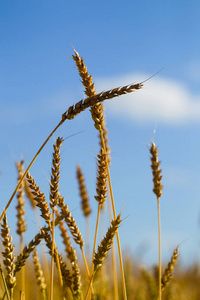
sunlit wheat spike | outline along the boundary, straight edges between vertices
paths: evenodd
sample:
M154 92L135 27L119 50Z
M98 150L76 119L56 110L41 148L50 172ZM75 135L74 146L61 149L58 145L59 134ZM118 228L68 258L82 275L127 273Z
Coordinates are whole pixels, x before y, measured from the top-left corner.
M94 262L94 272L101 266L106 256L112 245L115 234L121 222L121 214L119 214L115 220L111 221L111 225L108 230L105 237L102 240L94 257L93 264Z
M39 207L41 212L41 216L44 218L47 223L51 220L51 216L48 204L44 195L40 190L39 186L36 183L34 179L29 172L28 172L26 176L27 182L28 180L29 188L31 189L34 199L35 200L37 204L35 205Z
M97 196L95 196L95 198L101 205L105 202L106 198L107 188L106 190L107 176L107 156L104 152L102 148L101 151L101 152L98 156L97 154L98 160L98 168L97 181L96 185L97 185L96 193L97 191Z
M162 290L169 284L173 271L175 264L176 266L177 260L179 255L178 254L179 247L177 247L174 251L170 261L168 264L167 268L166 268L161 280L162 284Z
M6 278L6 282L9 289L13 290L16 284L16 278L14 272L15 266L14 262L15 258L14 253L14 247L11 242L12 242L12 235L11 237L9 233L10 231L7 221L7 216L5 215L3 219L3 221L1 225L1 235L2 241L4 248L4 252L2 252L3 258L4 256L3 262L7 272Z
M50 186L50 200L51 202L50 207L52 208L56 206L58 201L59 193L59 188L60 170L60 148L63 142L63 138L58 137L56 140L54 147L53 145L54 149L53 156L51 172L52 172Z
M78 52L74 49L74 51L75 55L71 57L75 60L79 74L82 80L82 83L85 88L85 91L84 91L87 97L95 96L96 94L95 90L95 86L92 80L92 76L88 73L86 65L84 63L84 59L79 56ZM103 126L104 122L103 109L101 104L99 103L97 103L90 108L91 114L95 124L94 125L97 130L98 130Z
M25 189L24 191L25 186L24 185L24 181L23 181L17 192L17 197L18 203L16 207L17 211L17 231L16 229L17 234L22 235L26 230L26 221L24 217L25 213L25 209L24 208L25 204L24 197ZM18 183L21 178L24 172L24 162L23 160L21 161L16 163L16 165L18 172Z
M79 186L79 192L81 199L81 204L83 213L85 217L88 217L91 213L91 208L90 206L88 194L86 189L85 180L83 173L80 166L77 166L77 178Z
M64 203L64 198L60 196L58 201L58 205L61 209L61 216L63 216L65 221L66 222L71 233L74 238L74 240L80 247L81 248L83 247L84 243L82 236L74 218L72 216L70 211L69 210L68 206L65 204Z
M45 232L43 228L40 232L41 233L36 234L36 236L32 239L28 245L29 246L25 246L22 252L18 257L17 255L16 262L14 271L14 275L15 274L20 271L21 268L25 265L26 261L35 248L37 246L38 246L41 241L44 238Z
M73 119L80 113L91 106L94 105L99 102L102 102L106 100L114 98L124 94L130 93L134 91L142 88L142 83L138 83L136 84L132 84L121 87L118 87L95 95L79 101L79 102L74 105L69 107L67 111L62 115L62 122L63 122L67 119L71 120L72 119Z
M151 156L152 154L151 160L152 164L151 166L153 175L153 179L154 187L153 191L158 198L161 197L162 193L163 186L162 186L161 182L162 176L160 175L162 171L162 169L160 169L160 161L158 161L158 147L156 147L154 143L153 141L150 150Z
M39 259L37 251L34 248L33 253L33 261L34 267L37 283L39 287L41 292L44 296L45 299L47 286L43 273Z
M75 55L72 55L72 57L74 60L76 64L77 68L79 72L79 74L82 80L82 83L85 88L85 93L88 97L92 96L96 94L95 89L94 83L92 81L92 76L88 73L86 65L84 63L84 59L82 58L80 58L79 54L74 48L74 51Z

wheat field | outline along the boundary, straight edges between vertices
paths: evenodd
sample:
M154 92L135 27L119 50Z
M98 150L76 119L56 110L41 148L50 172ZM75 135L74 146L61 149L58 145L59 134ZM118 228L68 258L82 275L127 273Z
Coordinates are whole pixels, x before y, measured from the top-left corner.
M23 160L16 163L18 174L18 184L1 215L1 238L2 242L1 251L1 284L0 295L1 299L79 299L83 300L92 299L125 299L141 300L200 299L200 289L198 283L200 279L200 272L199 267L195 265L187 269L182 268L178 262L180 248L178 244L167 265L162 266L161 253L160 203L162 199L162 170L159 158L158 148L153 141L149 150L152 173L152 187L157 201L158 213L158 230L159 242L157 246L159 250L158 264L147 269L135 262L133 258L126 255L122 256L122 251L120 241L120 225L125 222L123 212L116 212L110 172L111 162L111 153L105 119L103 101L109 101L113 98L132 92L139 92L145 82L118 87L96 94L92 76L89 73L84 61L74 48L73 59L84 87L85 99L81 100L67 109L63 114L59 123L44 142L27 168ZM59 185L62 162L61 150L64 139L57 133L57 129L66 122L73 119L89 107L94 126L99 136L99 152L96 156L97 167L96 180L96 193L93 200L89 200L84 174L79 164L76 171L82 211L85 218L86 230L85 241L81 233L84 229L78 227L78 220L74 219L73 214L69 209L65 196L60 193ZM52 149L51 177L49 181L49 196L45 196L38 182L33 177L31 173L31 167L46 144L54 134L58 134ZM25 212L24 205L29 200L35 213L35 221L38 226L38 233L31 237L28 244L24 244L24 234L27 230L26 221L28 217ZM105 201L109 207L110 226L106 229L100 242L97 242L97 236L101 226L100 221L105 212ZM17 198L16 214L17 218L17 228L10 228L7 212L14 197ZM96 214L95 234L90 244L90 220L91 213ZM12 236L16 231L19 237L19 248L12 244ZM97 201L97 210L92 212L89 201ZM62 249L57 245L54 234L58 235L62 244ZM87 248L93 249L91 254Z

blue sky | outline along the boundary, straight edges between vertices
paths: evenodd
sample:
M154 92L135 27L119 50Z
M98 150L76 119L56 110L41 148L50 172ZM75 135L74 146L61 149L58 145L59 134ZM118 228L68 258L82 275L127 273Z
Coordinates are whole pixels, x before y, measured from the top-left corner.
M71 43L84 59L89 71L93 76L97 92L125 84L143 81L164 67L160 73L145 83L142 90L105 103L107 124L112 157L111 175L117 214L123 209L123 222L120 229L120 237L123 249L129 251L135 257L140 257L142 262L152 264L157 262L157 211L156 200L152 192L153 185L150 164L149 146L153 138L159 148L159 157L161 161L164 188L161 204L162 242L163 261L167 261L175 247L181 242L180 258L183 263L200 261L200 159L200 57L199 53L200 5L197 1L186 2L180 1L122 1L58 1L0 1L0 136L2 143L0 159L0 185L1 195L0 210L5 206L15 188L17 175L15 161L24 158L26 166L32 158L44 140L60 120L62 113L71 105L85 97L72 57L73 51ZM80 133L64 141L62 149L62 163L60 188L84 236L85 230L84 218L81 211L76 179L76 165L80 164L84 172L93 212L90 222L94 228L97 205L95 198L96 163L95 154L99 152L97 135L88 110L73 120L65 123L44 149L30 170L48 199L49 183L53 144L58 134L66 138L73 134ZM28 232L25 237L27 242L37 230L33 213L28 202L26 208L28 215ZM15 214L16 198L12 203L8 211L13 235L16 222ZM14 236L16 245L18 237Z

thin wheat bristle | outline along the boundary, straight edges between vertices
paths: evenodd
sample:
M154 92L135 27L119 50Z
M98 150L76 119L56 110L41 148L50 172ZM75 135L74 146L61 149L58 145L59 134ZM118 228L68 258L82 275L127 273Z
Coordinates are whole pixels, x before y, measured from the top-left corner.
M7 216L5 215L3 219L3 223L1 225L1 233L2 241L4 248L4 252L2 252L2 254L4 258L3 262L7 272L6 278L6 281L8 288L12 290L16 284L16 279L14 271L15 267L14 260L15 260L14 251L15 247L12 244L12 235L11 237L9 233L10 231L7 221Z
M151 160L152 164L151 166L153 175L153 179L154 187L153 191L158 198L160 198L162 194L163 185L161 183L162 176L160 175L162 171L163 170L159 168L161 163L162 162L158 161L158 147L156 147L154 143L153 141L150 150L151 156L152 154Z
M37 283L43 295L45 296L47 291L46 292L47 286L46 281L42 270L38 255L37 251L34 248L33 253L33 261L35 272Z
M99 203L100 205L104 204L104 203L106 199L106 195L107 191L106 187L107 179L107 156L104 152L102 148L101 150L101 152L98 156L97 154L98 160L98 167L97 184L96 182L97 187L96 192L97 192L97 196L95 196L95 198Z
M27 182L28 180L29 187L32 191L33 197L37 204L35 205L39 207L41 211L41 215L45 220L48 224L51 219L51 216L48 203L47 204L46 199L43 193L41 193L39 186L38 187L34 179L29 172L28 172L26 176Z
M64 203L64 198L60 196L58 201L58 205L61 209L61 216L63 216L65 221L66 222L71 233L74 238L74 240L80 247L81 248L83 247L84 243L82 236L78 227L76 224L76 222L72 216L70 211L69 210L68 206L65 204Z
M102 240L100 244L96 253L95 253L93 262L94 264L94 272L101 266L106 256L112 245L115 234L121 222L121 214L119 214L116 219L111 221L111 225L108 230L105 237Z
M85 217L88 217L91 213L91 208L90 206L88 194L86 189L85 180L83 173L80 166L77 166L77 178L79 186L79 192L81 199L81 204L83 213Z
M26 221L24 217L25 213L26 213L24 208L25 204L24 197L25 190L24 189L24 180L17 191L17 197L18 203L16 207L17 211L17 231L16 229L17 234L22 235L26 230ZM16 163L16 165L18 172L18 183L24 173L24 162L23 160L21 161Z
M52 173L51 177L50 192L50 202L51 200L50 207L52 208L56 206L58 201L59 193L59 188L60 170L60 148L63 142L63 138L58 137L56 140L54 147L53 158L52 163L53 167L51 169Z
M178 257L179 257L179 256L178 252L179 248L178 246L174 251L170 261L168 264L167 268L166 268L161 280L162 286L162 290L169 284L173 271L175 265L176 265Z

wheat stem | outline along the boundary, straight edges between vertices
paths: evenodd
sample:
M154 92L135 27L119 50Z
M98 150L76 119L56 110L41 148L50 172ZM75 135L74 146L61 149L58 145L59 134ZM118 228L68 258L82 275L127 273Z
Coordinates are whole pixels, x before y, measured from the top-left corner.
M8 300L10 300L9 292L8 289L4 274L2 268L0 264L0 271L3 283L5 289L5 293L7 297Z
M160 200L161 199L157 198L157 202L158 218L158 238L159 244L158 242L159 246L159 298L157 299L161 300L162 296L161 281L161 230L160 215Z

